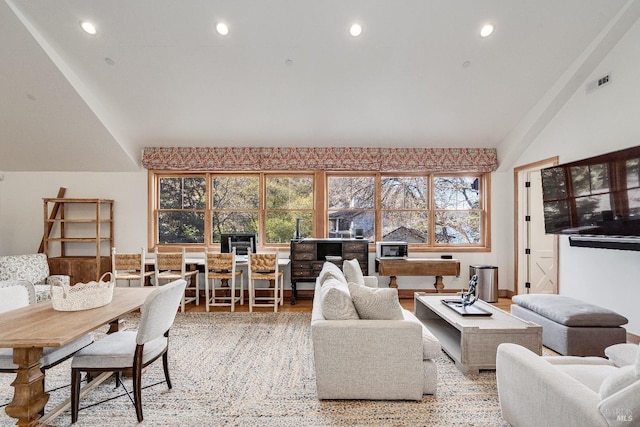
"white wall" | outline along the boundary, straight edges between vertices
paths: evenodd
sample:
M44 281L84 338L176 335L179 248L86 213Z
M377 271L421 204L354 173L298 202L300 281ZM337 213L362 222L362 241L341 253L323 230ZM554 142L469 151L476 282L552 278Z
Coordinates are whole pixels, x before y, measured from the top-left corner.
M526 164L557 155L562 163L640 145L640 22L636 22L620 42L601 63L585 83L593 80L607 73L611 73L611 83L588 94L583 85L518 160L514 166ZM567 237L560 237L559 270L559 292L618 311L629 319L628 331L640 336L640 311L636 302L640 297L640 252L570 247Z
M36 252L43 235L43 198L55 197L60 187L66 187L66 198L101 198L114 200L114 238L116 247L122 252L137 252L142 247L147 247L147 170L132 173L74 172L6 172L4 180L0 182L0 255L27 253ZM498 249L504 246L504 228L495 226L492 230L492 240L494 247L493 252L463 253L453 253L454 257L461 259L461 277L444 277L445 288L467 288L469 265L498 265L500 289L508 288L512 280L507 274L512 263L510 256L497 257ZM434 277L400 277L398 283L400 288L411 289L433 289ZM497 196L492 212L494 224L505 224L503 217L505 200ZM313 284L300 283L299 289L313 289ZM374 271L374 254L370 254L370 273ZM286 288L290 288L288 269L285 275ZM441 253L428 253L419 256L438 257ZM492 188L500 183L500 179L492 178ZM388 285L388 278L381 278L381 285ZM507 254L512 252L509 246Z
M139 251L141 247L147 248L147 170L132 173L50 172L33 173L19 172L5 172L4 180L0 182L0 255L27 253L34 253L38 250L44 231L43 219L44 215L43 198L55 198L60 187L67 188L65 198L101 198L114 200L114 233L116 246L122 251Z

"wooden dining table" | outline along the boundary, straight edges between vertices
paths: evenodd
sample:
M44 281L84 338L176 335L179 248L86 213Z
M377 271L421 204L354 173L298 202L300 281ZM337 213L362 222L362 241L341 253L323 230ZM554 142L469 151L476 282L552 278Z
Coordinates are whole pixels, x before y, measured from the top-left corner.
M44 347L57 347L65 345L87 333L107 324L111 325L110 333L121 327L121 317L141 307L149 294L153 291L155 287L142 287L140 288L115 288L112 302L104 306L88 310L63 312L54 310L51 301L38 303L0 314L0 348L13 348L13 360L18 367L15 381L12 384L14 391L13 401L5 408L6 413L17 420L16 426L40 426L40 416L50 396L44 389L45 374L41 372L39 360L42 355Z

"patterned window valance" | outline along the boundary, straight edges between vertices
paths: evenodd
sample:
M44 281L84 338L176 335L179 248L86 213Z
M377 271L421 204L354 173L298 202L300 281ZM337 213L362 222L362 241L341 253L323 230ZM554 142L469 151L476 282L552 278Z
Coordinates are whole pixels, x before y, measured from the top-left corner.
M223 171L276 170L321 170L435 172L488 172L495 171L497 167L497 153L495 148L411 148L307 147L145 147L142 158L142 164L146 169L165 170L200 170Z

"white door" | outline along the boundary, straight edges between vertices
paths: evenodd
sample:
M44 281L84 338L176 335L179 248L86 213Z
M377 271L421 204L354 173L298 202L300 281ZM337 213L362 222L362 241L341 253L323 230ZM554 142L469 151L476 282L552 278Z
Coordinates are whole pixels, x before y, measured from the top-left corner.
M527 281L529 284L528 293L557 293L557 282L556 284L557 270L555 252L556 243L555 236L545 234L542 198L542 187L540 170L528 172L529 191L528 204L528 245L529 253L525 253L527 263L528 275Z
M540 169L557 164L557 159L548 159L543 161L520 167L514 170L515 178L516 216L516 257L515 261L516 283L515 290L517 294L536 293L557 293L558 286L557 279L557 262L558 258L557 249L558 244L556 236L545 234L542 198L542 190Z

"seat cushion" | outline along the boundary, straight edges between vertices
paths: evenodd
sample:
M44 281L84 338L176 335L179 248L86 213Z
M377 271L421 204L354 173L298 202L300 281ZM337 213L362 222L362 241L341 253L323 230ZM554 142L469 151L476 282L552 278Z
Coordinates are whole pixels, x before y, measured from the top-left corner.
M441 345L439 341L433 334L421 321L417 319L414 314L407 310L403 308L402 312L404 320L409 321L420 324L422 331L423 359L424 360L434 359L440 356L442 352Z
M620 369L614 366L608 365L584 365L580 364L576 365L570 365L568 364L564 365L560 364L554 366L559 370L565 373L591 389L596 393L599 393L601 385L606 378Z
M88 369L95 368L132 368L136 345L137 331L120 331L106 336L81 350L74 355L72 363L72 368ZM146 363L161 354L167 347L168 339L163 336L144 344L143 363Z
M93 342L93 334L89 333L81 337L62 347L45 347L43 350L43 355L40 359L40 365L43 367L48 367L56 364L63 360L65 360L79 350L89 345ZM13 349L9 348L0 348L0 370L15 370L19 367L13 363Z
M350 294L360 319L379 320L403 320L402 308L399 302L397 289L393 288L372 288L354 283L349 283L348 286Z
M570 297L552 294L528 294L524 295L516 295L511 300L518 305L565 326L580 327L616 327L628 323L628 319L621 315L605 308L583 302Z
M360 319L352 300L347 284L337 279L332 278L325 281L324 284L320 289L320 294L316 298L320 298L323 317L327 320L341 320Z

